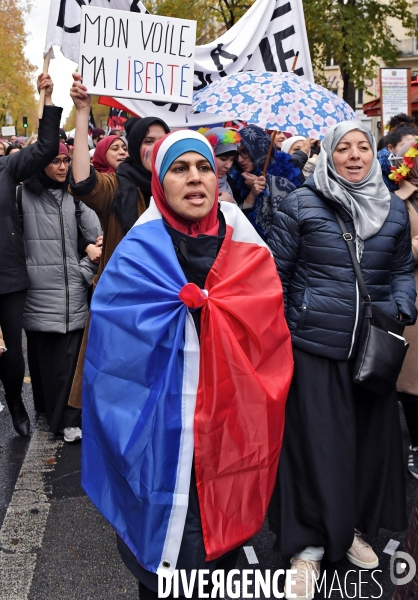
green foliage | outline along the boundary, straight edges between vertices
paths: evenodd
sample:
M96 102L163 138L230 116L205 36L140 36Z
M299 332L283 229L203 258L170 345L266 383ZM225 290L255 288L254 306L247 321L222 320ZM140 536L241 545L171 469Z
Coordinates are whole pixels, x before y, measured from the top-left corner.
M30 77L35 69L25 57L24 48L26 41L26 36L24 25L30 6L28 0L0 0L0 126L4 126L6 122L6 113L12 115L13 123L22 134L22 115L28 115L28 131L34 131L37 126L37 111L35 97L35 90Z
M231 28L239 19L251 6L255 0L152 0L147 2L147 6L151 13L172 17L196 20L197 24L197 43L200 45L211 41L220 35L224 31Z
M349 0L345 4L344 0L303 0L303 4L309 43L315 75L320 77L324 65L331 56L340 67L344 82L344 97L347 97L349 83L359 89L364 89L364 79L375 77L377 67L382 59L387 66L396 66L398 54L395 37L388 22L389 17L399 19L404 27L412 34L415 30L415 20L412 14L407 0L389 0L386 5L375 0Z
M214 0L211 7L214 15L217 20L224 24L226 29L230 29L252 5L255 0Z

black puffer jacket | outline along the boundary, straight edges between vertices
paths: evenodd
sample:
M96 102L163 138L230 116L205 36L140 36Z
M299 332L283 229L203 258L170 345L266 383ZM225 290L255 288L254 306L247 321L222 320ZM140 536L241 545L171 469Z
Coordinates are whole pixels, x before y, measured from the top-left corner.
M59 136L58 132L62 109L54 106L44 106L44 117L40 120L38 142L29 146L14 154L0 158L0 294L9 293L27 289L29 285L21 226L16 206L16 186L23 181L46 167L57 156L59 148Z
M351 217L338 205L318 195L312 175L302 188L297 189L283 200L274 218L268 241L274 255L277 268L283 284L287 319L294 346L309 353L338 360L346 360L353 355L363 315L363 306L357 290L355 274L347 247L334 213L337 206L349 232L355 233ZM386 312L396 318L401 312L407 325L416 321L415 293L409 219L404 203L396 196L392 194L390 212L380 231L365 242L363 256L360 264L365 282L372 300Z

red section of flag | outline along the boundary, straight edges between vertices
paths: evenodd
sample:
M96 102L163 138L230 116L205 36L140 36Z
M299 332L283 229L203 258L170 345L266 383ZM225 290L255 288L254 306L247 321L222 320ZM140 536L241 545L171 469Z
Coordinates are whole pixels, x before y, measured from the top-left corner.
M189 308L193 309L197 309L202 307L207 304L208 298L204 291L199 288L196 284L192 283L186 283L182 288L179 293L179 297L185 305Z
M127 112L134 116L140 116L135 113L130 109L128 109L120 103L113 98L111 97L103 96L99 96L98 104L99 102L99 104L119 109Z
M212 560L245 542L261 529L275 483L283 433L285 404L293 372L293 362L290 335L284 316L282 285L268 249L255 244L232 241L232 229L227 225L227 234L205 284L209 294L207 305L202 309L200 374L195 417L195 462L197 485L207 560Z

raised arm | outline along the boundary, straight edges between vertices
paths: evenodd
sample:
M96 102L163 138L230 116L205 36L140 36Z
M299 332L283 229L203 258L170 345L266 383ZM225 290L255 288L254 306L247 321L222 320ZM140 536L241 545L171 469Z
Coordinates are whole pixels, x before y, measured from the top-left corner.
M72 174L75 184L87 179L90 174L90 161L89 150L87 142L89 117L91 105L91 98L87 91L86 86L82 84L82 79L80 73L73 73L73 84L71 88L70 93L76 108L76 130L74 144L72 163Z
M6 157L2 158L10 174L17 184L43 169L57 156L59 148L59 128L62 109L53 105L52 100L53 82L48 74L43 73L39 75L37 82L38 91L45 88L45 104L43 117L39 123L39 131L38 140L36 143L24 148L19 152L13 154Z

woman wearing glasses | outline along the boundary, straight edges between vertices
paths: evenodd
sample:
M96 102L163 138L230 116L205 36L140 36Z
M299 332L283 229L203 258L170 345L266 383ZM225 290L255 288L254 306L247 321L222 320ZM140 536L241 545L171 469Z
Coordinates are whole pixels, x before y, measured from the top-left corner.
M71 442L81 438L81 411L68 406L67 402L75 369L88 309L87 302L88 289L96 272L102 249L94 244L101 233L100 223L95 213L80 202L76 203L67 190L70 159L67 147L60 142L59 153L46 168L24 182L23 188L17 193L19 212L21 213L26 252L26 258L30 284L24 309L23 324L27 336L28 360L36 412L45 413L52 433L63 432L65 441Z
M274 215L277 211L279 205L285 196L301 185L300 178L300 169L294 166L290 155L273 150L265 177L262 173L271 142L270 137L265 131L253 124L240 130L241 144L238 148L238 155L236 159L236 169L231 173L231 177L241 197L241 207L259 234L265 239L269 231Z

